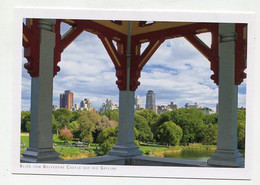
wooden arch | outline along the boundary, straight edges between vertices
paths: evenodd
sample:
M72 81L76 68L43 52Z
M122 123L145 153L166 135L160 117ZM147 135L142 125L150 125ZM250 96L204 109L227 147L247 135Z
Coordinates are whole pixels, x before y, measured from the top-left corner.
M133 29L131 37L131 45L130 82L130 90L135 91L141 83L137 80L141 77L141 70L163 42L167 39L182 37L186 39L200 52L210 61L210 68L213 72L211 79L218 85L218 72L219 68L218 59L218 44L221 40L221 37L218 33L218 23L183 23L155 22L149 23L145 21L133 21ZM61 54L68 45L80 35L83 31L87 31L97 35L99 37L107 51L115 67L118 80L115 82L120 90L126 90L127 78L126 70L127 50L127 34L126 21L105 21L83 20L71 20L57 19L53 31L56 35L56 39L54 53L54 77L60 71L60 67L58 65L61 59ZM39 19L27 19L25 24L23 24L23 37L24 55L28 62L24 66L32 77L37 77L39 74L39 53L40 35L38 25ZM236 44L235 55L236 59L235 74L235 84L238 85L243 82L243 80L247 75L243 72L246 68L246 54L247 50L246 37L247 24L236 24ZM211 33L211 47L209 47L201 40L196 35L201 33ZM60 35L60 26L62 22L70 25L71 29L67 31L64 35ZM142 54L141 52L141 43L150 42ZM112 43L115 42L116 46Z

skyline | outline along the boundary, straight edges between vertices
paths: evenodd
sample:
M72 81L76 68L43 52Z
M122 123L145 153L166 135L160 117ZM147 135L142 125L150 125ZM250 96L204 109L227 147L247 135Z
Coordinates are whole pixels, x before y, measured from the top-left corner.
M139 95L135 95L135 99L137 97L141 99L141 107L139 108L143 109L147 109L145 108L146 106L146 101L143 100ZM73 101L75 100L72 100L74 104L73 104L72 108L76 108L75 107L76 103L77 104L79 108L80 107L82 106L80 105L83 100L88 99L90 99L88 100L92 103L91 99L87 98L83 98L77 103ZM113 103L113 105L118 106L119 104L114 102L112 99L108 98L106 98L106 99L99 108L97 108L93 107L97 110L99 110L103 107L102 106L106 101L107 100L111 100ZM155 99L155 104L156 108L158 106L167 106L171 104L172 103L176 104L174 103L176 102L168 102L167 104L161 105L156 104L156 97ZM53 106L57 107L55 106L59 107L59 109L63 108L65 107L60 107L60 105L54 104L53 105ZM194 102L190 104L189 102L188 104L192 105L196 103L198 103L199 106L199 102ZM64 90L64 91L63 95L65 92L66 91L71 91L69 90ZM185 108L185 104L183 107L178 107L181 108ZM74 94L75 93L71 92L73 95L74 97ZM178 106L177 103L176 105ZM71 109L71 108L67 108L70 109ZM150 91L149 89L148 91ZM154 95L156 96L156 94ZM146 97L145 98L146 100Z
M144 67L139 80L141 84L137 89L135 94L144 99L148 90L153 90L156 95L156 105L166 105L170 102L174 102L183 108L186 102L192 104L197 101L201 105L215 110L215 107L218 100L218 88L210 78L212 72L210 69L210 62L203 56L187 41L183 38L177 38L166 40L159 48ZM116 79L114 66L104 47L98 37L90 33L84 32L66 48L62 54L61 61L58 65L60 66L61 70L54 78L53 93L53 105L59 105L59 94L68 89L72 90L75 94L74 98L74 102L79 102L85 98L90 98L94 108L98 109L107 98L112 99L115 104L118 104L119 95L119 91L115 83ZM22 67L22 110L30 110L30 77L26 70ZM238 107L246 107L246 79L239 87ZM209 45L210 43L210 34L204 34L199 37ZM64 24L62 26L62 33L65 33L69 27ZM142 52L147 45L148 44L142 44ZM23 57L23 64L28 61ZM144 100L141 105L144 107Z

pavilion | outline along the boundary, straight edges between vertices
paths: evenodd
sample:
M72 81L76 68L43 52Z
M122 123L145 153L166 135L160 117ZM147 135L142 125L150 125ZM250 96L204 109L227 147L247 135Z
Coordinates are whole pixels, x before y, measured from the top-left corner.
M59 163L82 164L100 164L133 165L178 166L201 166L244 167L244 159L237 149L237 120L238 86L247 75L243 72L246 68L247 38L247 24L221 23L179 22L158 22L136 21L101 20L36 19L27 19L23 27L23 37L24 55L29 62L24 65L31 77L31 127L29 148L23 154L20 162L39 163ZM134 141L134 103L135 91L141 83L137 80L140 78L142 69L163 42L168 39L178 38L183 37L189 41L194 47L206 57L210 63L210 68L213 72L211 78L219 87L219 94L218 107L219 107L217 148L215 152L207 162L150 157L144 157ZM115 67L117 80L116 83L119 89L119 123L118 142L106 156L66 161L61 160L53 148L52 131L52 114L53 78L57 75L60 70L58 63L60 62L62 53L67 46L84 31L90 32L97 35L103 44L111 59ZM196 35L202 33L211 33L211 47L209 47ZM70 25L71 29L67 31L63 36L60 32L60 26L62 22ZM141 48L143 43L149 43L146 48L141 54Z

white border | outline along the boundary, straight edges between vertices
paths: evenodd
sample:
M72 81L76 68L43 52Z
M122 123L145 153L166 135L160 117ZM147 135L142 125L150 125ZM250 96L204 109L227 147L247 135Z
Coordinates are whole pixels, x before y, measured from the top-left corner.
M14 61L13 100L13 119L12 166L12 173L39 174L72 175L116 176L137 177L156 177L179 178L219 179L251 179L252 157L252 138L251 134L253 130L254 117L255 103L251 100L254 96L254 20L254 13L224 12L209 12L175 11L171 12L153 11L139 11L131 10L127 11L111 10L69 9L47 9L41 8L37 9L23 8L16 8L15 15ZM56 164L20 164L20 122L21 100L21 75L22 53L22 18L59 18L82 19L115 20L143 20L189 22L211 22L234 23L248 23L248 65L247 96L246 100L247 104L246 146L245 168L224 168L190 167L165 167L143 166L124 166L102 165L78 165Z

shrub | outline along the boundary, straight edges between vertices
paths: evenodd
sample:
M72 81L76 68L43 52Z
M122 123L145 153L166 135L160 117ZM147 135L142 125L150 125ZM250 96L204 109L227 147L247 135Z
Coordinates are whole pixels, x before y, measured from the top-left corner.
M62 128L64 129L61 129L59 137L62 141L63 139L65 143L66 141L66 143L71 140L73 140L73 136L70 130L66 128Z

